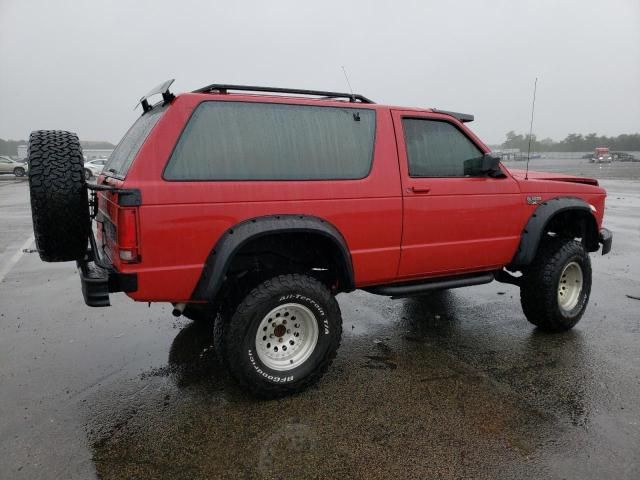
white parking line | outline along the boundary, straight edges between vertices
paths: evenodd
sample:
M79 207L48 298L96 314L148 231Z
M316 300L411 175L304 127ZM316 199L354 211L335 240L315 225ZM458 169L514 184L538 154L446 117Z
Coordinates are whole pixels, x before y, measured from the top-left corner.
M0 271L0 283L2 283L7 275L24 254L24 250L30 247L34 240L34 235L31 235L25 242L14 254Z

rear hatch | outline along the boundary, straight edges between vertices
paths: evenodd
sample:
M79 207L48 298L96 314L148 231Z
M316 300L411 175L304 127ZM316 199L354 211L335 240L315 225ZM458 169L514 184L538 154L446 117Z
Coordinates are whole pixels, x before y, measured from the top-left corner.
M158 105L141 116L127 132L112 153L98 181L97 204L97 233L98 246L116 268L119 269L124 264L138 263L142 260L139 242L140 235L139 228L139 207L141 203L141 193L136 187L126 180L127 173L145 141L168 107Z

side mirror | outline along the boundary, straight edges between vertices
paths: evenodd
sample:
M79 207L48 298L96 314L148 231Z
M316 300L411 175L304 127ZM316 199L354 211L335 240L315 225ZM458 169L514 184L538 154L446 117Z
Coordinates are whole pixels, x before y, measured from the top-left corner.
M485 153L482 158L482 162L481 171L482 173L491 177L504 177L506 176L500 167L500 158L494 156L490 153Z
M489 153L485 153L482 157L477 157L464 161L464 176L488 176L497 178L506 176L500 167L500 158L496 157Z

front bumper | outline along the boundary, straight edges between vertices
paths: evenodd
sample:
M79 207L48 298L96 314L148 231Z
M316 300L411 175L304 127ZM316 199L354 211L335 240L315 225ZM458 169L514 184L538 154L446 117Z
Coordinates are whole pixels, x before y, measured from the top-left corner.
M602 256L610 252L612 245L612 232L605 228L601 228L599 235L599 241L602 245Z
M77 261L78 269L81 281L82 291L85 302L88 306L95 307L103 307L110 306L109 294L119 292L133 292L137 290L137 275L118 272L111 266L99 263L91 260L84 259Z

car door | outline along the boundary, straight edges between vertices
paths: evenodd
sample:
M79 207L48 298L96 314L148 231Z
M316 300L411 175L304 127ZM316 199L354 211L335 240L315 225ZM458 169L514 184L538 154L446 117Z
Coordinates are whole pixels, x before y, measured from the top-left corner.
M489 149L460 123L449 115L411 111L394 110L392 114L396 133L403 190L403 231L399 277L408 279L427 275L443 275L495 269L508 263L516 250L520 236L520 200L518 184L505 169L501 177L491 177L480 172L481 158Z

